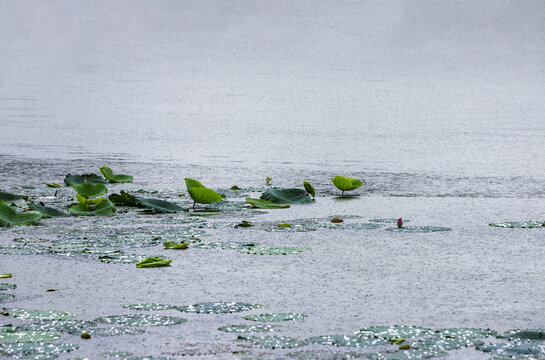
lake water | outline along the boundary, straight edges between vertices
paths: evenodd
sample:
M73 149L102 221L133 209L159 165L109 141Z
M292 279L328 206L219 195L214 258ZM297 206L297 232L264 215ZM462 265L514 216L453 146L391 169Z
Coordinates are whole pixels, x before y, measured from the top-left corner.
M353 214L374 218L407 214L420 225L452 226L456 230L439 238L450 242L445 256L437 242L423 253L406 241L398 246L412 254L407 261L389 259L393 272L381 267L405 291L387 290L376 280L369 286L382 295L365 301L378 315L363 319L340 318L349 325L396 321L381 304L403 307L407 325L528 327L543 326L543 305L535 303L545 295L541 285L526 296L521 294L543 279L543 250L538 233L503 232L485 226L491 221L544 219L545 168L542 164L545 146L545 3L541 1L309 1L0 1L0 189L20 193L22 185L38 186L47 181L61 182L66 173L96 172L103 163L135 177L135 187L185 191L183 177L195 177L212 188L262 187L267 176L275 186L299 187L303 180L310 180L320 192L333 193L330 177L340 174L363 179L362 196L350 204L325 198L315 211L322 215ZM432 316L422 307L410 316L411 304L399 305L394 300L406 296L418 303L423 291L433 308L433 293L447 304L451 295L456 306L443 308ZM338 280L349 288L343 303L352 312L362 303L354 275ZM322 248L308 265L308 274L328 274L319 264L325 262L331 271L337 265ZM216 278L205 288L195 289L190 301L200 301L222 284L221 269L214 268ZM448 278L446 290L430 285L444 279L420 275L457 268L464 276ZM289 289L276 294L250 286L277 305L291 295ZM417 292L394 275L407 271L421 283ZM370 253L355 262L347 273L354 274L377 256ZM505 309L498 303L514 295L521 306ZM386 258L390 255L374 239L369 249ZM320 330L335 322L338 313L314 324ZM329 294L320 316L330 312L336 295ZM282 268L300 280L297 267L289 262ZM287 217L319 216L308 210L300 210ZM311 237L320 244L331 239L319 231ZM485 286L483 295L471 295L471 287ZM496 285L505 290L499 297L489 296ZM502 309L509 314L491 321L491 316ZM341 248L331 253L349 262ZM257 277L264 281L275 275L266 271ZM220 290L222 296L248 292ZM510 272L504 283L496 271ZM357 243L346 242L347 248L357 252ZM27 306L37 306L39 300L29 298ZM284 218L275 214L264 217L280 221ZM248 285L238 276L238 289ZM317 295L309 290L303 302ZM103 301L112 310L114 298ZM188 282L198 287L201 276ZM498 252L485 251L490 242ZM467 246L468 254L455 252ZM358 242L358 233L347 237ZM336 323L334 330L348 330ZM295 238L308 246L310 240ZM385 234L378 241L391 241ZM328 292L325 282L318 288ZM5 264L17 264L14 257ZM430 267L421 263L430 258Z

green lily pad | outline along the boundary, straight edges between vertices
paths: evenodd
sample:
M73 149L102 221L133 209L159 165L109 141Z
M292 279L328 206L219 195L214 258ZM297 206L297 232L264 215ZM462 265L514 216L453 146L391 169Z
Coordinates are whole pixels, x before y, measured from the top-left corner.
M103 199L94 205L89 205L81 203L74 204L69 206L68 210L71 214L81 216L110 216L114 214L116 210L114 204L110 201L106 199Z
M0 274L0 279L11 278L12 278L12 274L10 273L6 273L8 274Z
M15 194L3 191L0 191L0 200L9 202L13 201L22 200L20 199L28 200L28 196Z
M159 199L153 198L144 198L131 195L121 190L120 194L113 194L109 196L109 200L118 205L136 207L148 209L156 213L175 213L181 211L185 211L185 209L171 202Z
M251 222L244 220L242 220L241 223L237 224L233 227L238 228L254 227L254 226Z
M304 314L294 313L275 313L273 314L269 314L249 315L244 317L245 320L264 322L279 322L283 321L302 320L307 318L308 316Z
M227 313L235 313L257 309L263 305L258 304L254 304L239 302L208 302L206 303L199 303L197 304L178 307L178 311L179 310L183 312L194 313L210 314Z
M410 341L407 342L411 350L417 350L422 351L425 353L437 354L436 353L440 354L447 351L476 346L480 346L484 344L484 342L480 340L475 338L459 337L453 338L449 338L437 336L434 336Z
M108 184L107 180L93 173L89 174L87 174L77 175L67 174L64 180L64 182L67 186L71 186L74 184L88 183L91 184Z
M496 336L497 332L493 330L489 329L467 328L448 328L446 329L440 329L435 331L433 335L440 336L446 338L453 338L472 339L476 339L494 336Z
M159 311L166 310L175 309L179 308L175 305L157 304L129 304L131 305L127 305L123 306L123 308L132 310L153 311Z
M43 320L43 321L28 323L17 326L17 330L32 331L52 331L57 332L81 330L90 328L96 326L96 323L90 321L76 320Z
M502 333L497 337L504 338L514 339L529 340L536 340L545 341L545 329L528 329L526 330L514 330Z
M385 339L381 338L372 338L363 336L353 335L327 335L323 336L319 336L308 338L306 341L310 343L324 345L332 345L346 347L359 347L364 348L382 345L388 345L389 341Z
M97 198L109 192L105 185L98 183L100 184L82 183L78 184L72 184L72 188L81 196L86 199L92 199Z
M267 201L277 204L307 204L315 202L307 195L305 190L294 188L289 188L285 189L281 188L274 188L266 191L262 194L260 198Z
M278 247L259 247L243 248L238 250L239 252L247 254L262 255L285 255L296 254L312 250L308 248L296 247L280 246Z
M12 309L7 308L3 308L2 312L8 313L8 316L21 319L22 320L32 321L51 320L66 320L71 319L76 317L76 315L66 312L61 311L45 310L29 310L12 308Z
M147 268L164 267L169 266L172 261L171 259L166 259L155 257L149 257L147 258L142 260L137 263L136 262L136 267L139 268Z
M0 355L4 355L14 357L28 359L42 360L47 359L55 359L58 354L74 351L80 348L76 345L72 344L48 343L50 344L40 343L2 343L0 346Z
M186 184L187 189L189 189L195 187L204 187L204 185L198 181L193 179L187 178L184 179L184 180Z
M44 206L31 202L30 201L29 206L30 208L40 213L46 217L64 217L69 216L69 214L51 207L48 207Z
M18 287L14 284L4 283L0 283L0 291L9 290L17 289L15 288Z
M135 264L149 257L148 255L126 254L110 254L106 255L99 256L97 260L101 262L108 263Z
M513 221L511 222L491 223L488 225L494 227L507 228L538 228L545 227L545 221L526 221L522 222Z
M377 219L373 219L369 220L370 222L385 223L397 223L397 222L399 218L381 218ZM403 223L410 222L410 220L403 219Z
M332 181L335 186L336 187L343 192L345 191L349 191L357 189L363 185L362 181L358 179L351 178L347 178L342 176L336 176L332 178Z
M112 324L124 326L135 326L139 327L154 326L168 326L182 324L188 321L182 318L166 316L162 316L149 314L131 314L129 315L118 315L96 318L98 319L93 320L98 323Z
M231 325L227 326L223 326L217 329L224 332L233 333L244 333L267 332L273 332L276 327L271 325Z
M261 199L249 198L249 197L245 199L247 203L248 203L253 206L252 207L256 208L265 209L275 209L288 208L291 206L288 204L276 204L272 202Z
M14 226L33 225L43 217L40 213L19 213L6 203L0 199L0 226Z
M16 342L20 343L37 342L48 342L56 340L60 338L62 334L58 333L45 331L5 331L0 333L0 342Z
M256 243L238 242L209 242L205 243L202 243L193 245L192 248L209 249L224 249L237 250L242 249L240 250L248 249L254 247L255 247Z
M47 188L48 187L56 188L60 188L64 187L62 185L55 182L50 182L52 183L46 183Z
M386 231L395 232L421 233L441 232L446 231L450 231L451 229L447 227L427 226L408 226L410 227L392 228L394 227L385 229Z
M371 337L383 338L388 340L394 338L415 338L430 335L434 333L432 329L413 326L401 326L395 325L393 326L374 326L360 329L357 333L357 335Z
M145 330L136 328L114 327L95 327L93 328L85 329L86 332L93 337L94 336L110 337L111 336L133 335L137 335L141 334L145 332ZM80 336L82 330L74 330L69 332L71 335Z
M312 196L314 199L315 195L315 188L309 182L305 181L303 181L303 183L304 187L308 194Z
M535 342L525 342L513 341L515 342L501 343L495 343L489 344L485 346L477 346L476 349L486 353L491 353L503 356L504 357L517 357L522 356L542 359L545 355L545 347Z
M111 168L107 167L108 166L104 166L100 168L101 172L106 179L112 183L128 183L132 182L133 178L133 176L128 175L114 174Z
M325 359L330 360L345 360L350 359L361 358L366 357L366 354L359 353L353 352L334 352L318 350L307 350L301 351L291 352L287 354L288 357L303 360Z
M4 300L11 299L15 297L13 294L5 293L0 293L0 300Z
M187 249L190 243L187 241L181 242L183 243L178 243L171 241L166 241L168 242L164 242L163 244L166 249L170 249L179 250Z
M276 349L291 348L303 346L307 345L307 343L294 338L278 336L238 336L237 340L251 343L253 346L261 348L270 349Z

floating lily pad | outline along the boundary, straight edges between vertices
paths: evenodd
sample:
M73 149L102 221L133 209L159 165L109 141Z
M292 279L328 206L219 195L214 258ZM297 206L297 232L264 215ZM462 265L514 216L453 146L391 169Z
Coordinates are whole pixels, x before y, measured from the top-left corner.
M136 264L137 268L147 268L164 267L169 266L172 261L171 259L166 259L155 257L149 257L147 258L142 260L137 263Z
M467 347L480 346L485 343L479 339L462 337L453 338L449 338L434 336L426 338L410 341L406 341L411 350L417 350L432 354L436 353L440 354L446 351L455 350Z
M207 303L199 303L197 304L178 307L178 311L179 310L183 312L196 313L210 314L227 313L235 313L257 309L263 305L258 304L254 304L239 302L209 302Z
M256 208L265 209L275 209L288 208L291 206L288 204L278 204L268 201L261 199L249 198L249 197L245 199L247 203L248 203L253 206L252 207Z
M410 227L392 228L386 228L385 231L398 232L419 233L428 233L435 232L450 231L451 229L447 227L425 226L408 226Z
M267 332L273 332L276 327L271 325L231 325L227 326L223 326L217 329L224 332L233 333L244 333Z
M262 194L260 198L267 201L277 204L308 204L314 202L307 194L307 192L301 189L293 188L281 189L283 188L276 188L274 189L270 189L266 191Z
M271 349L276 349L291 348L303 346L307 345L307 343L294 338L278 336L238 336L237 340L251 343L252 345L260 348Z
M536 340L545 341L545 329L530 329L526 330L514 330L503 333L497 336L503 338L515 339L528 340Z
M107 180L97 175L97 174L92 173L90 174L75 175L69 174L65 176L64 182L66 186L70 186L74 184L88 183L91 184L108 184Z
M513 341L515 342L501 343L497 343L489 344L485 346L477 346L477 349L486 353L493 353L505 357L509 357L528 356L535 357L540 359L545 356L545 347L539 343L533 342L527 342Z
M110 263L134 264L135 264L149 257L148 255L126 254L109 254L107 255L103 255L98 257L99 262Z
M0 342L16 342L20 343L37 342L48 342L56 340L60 338L62 334L58 333L45 331L5 331L0 333Z
M360 329L357 333L357 335L371 337L377 337L386 339L399 338L415 338L433 334L434 332L432 329L413 326L399 326L395 325L393 326L374 326Z
M488 337L497 335L496 331L489 329L467 328L449 328L445 329L440 329L435 331L433 335L441 336L447 338L475 339Z
M0 291L8 290L12 290L16 288L17 286L14 284L4 283L0 283Z
M4 308L2 311L8 313L10 317L19 318L23 320L33 321L50 320L66 320L71 319L76 317L76 315L66 312L61 311L45 310L36 310L14 309L8 309Z
M256 243L238 242L210 242L206 243L202 243L191 246L193 247L191 248L209 249L226 249L237 250L242 249L242 250L251 248L255 247Z
M141 334L145 332L145 330L136 328L114 327L93 327L95 328L84 329L89 335L94 336L110 337L111 336L133 335L137 335ZM76 330L68 332L72 335L79 336L81 333L81 331Z
M243 249L237 250L242 253L248 254L263 255L285 255L296 254L312 250L308 248L296 247L281 246L279 247L254 247Z
M114 173L111 168L107 167L108 166L104 166L100 168L100 170L103 175L109 182L114 183L127 183L132 182L133 178L134 177L130 175L114 174Z
M132 310L151 311L159 311L166 310L175 309L179 308L175 305L157 304L129 304L131 305L126 305L122 307L128 309Z
M118 315L96 318L95 322L99 323L112 324L126 326L168 326L180 324L187 322L187 320L182 318L166 316L153 315L143 314L144 315L136 314L131 314L129 315Z
M378 219L373 219L369 220L370 222L385 223L397 223L397 222L399 218L382 218ZM410 220L403 219L403 223L410 222Z
M45 320L43 321L28 323L17 326L17 330L34 331L54 331L58 332L67 331L72 331L86 329L96 326L96 323L90 321L76 320Z
M143 208L149 209L157 213L175 213L181 211L185 211L185 209L171 202L163 200L152 198L147 198L135 197L135 201L137 206Z
M491 223L488 225L494 227L507 228L538 228L545 227L545 221L526 221L522 222L513 221L511 222Z
M179 250L187 249L190 243L187 241L181 242L183 243L178 243L171 241L166 241L168 242L164 242L163 244L166 249L170 249Z
M40 343L4 343L0 345L0 355L4 355L14 357L28 359L42 360L47 359L52 359L56 358L58 354L77 350L79 347L73 344L49 343L50 344Z
M359 353L353 352L334 352L318 350L307 350L303 351L291 352L287 354L288 357L297 359L302 360L313 360L317 359L328 360L345 360L366 357L366 354Z
M302 320L307 318L308 316L304 314L296 313L276 313L274 314L269 314L249 315L244 317L245 320L264 322L279 322L283 321Z
M69 214L51 207L49 207L43 206L32 202L28 204L31 209L36 211L47 217L64 217L69 216Z
M20 200L22 199L27 200L28 198L28 196L15 194L3 191L0 191L0 200L9 202L14 201Z
M43 217L40 213L19 213L6 203L0 199L0 226L16 226L33 225Z
M354 335L328 335L324 336L319 336L308 338L306 341L310 343L324 345L332 345L346 347L360 347L364 348L382 345L388 345L389 341L385 339L381 338L374 338L362 336Z
M0 300L4 300L11 299L15 297L13 294L5 293L0 293Z
M233 227L238 228L254 227L254 226L251 222L244 220L242 220L241 223L237 224Z

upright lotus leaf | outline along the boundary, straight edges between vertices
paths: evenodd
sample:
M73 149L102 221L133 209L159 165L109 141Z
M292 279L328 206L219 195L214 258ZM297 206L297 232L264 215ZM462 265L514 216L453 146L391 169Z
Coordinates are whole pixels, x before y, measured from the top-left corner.
M172 261L172 260L168 259L164 259L155 257L149 257L145 259L140 261L136 264L137 268L143 268L162 267L169 266Z
M187 178L183 179L185 180L186 186L189 191L190 188L197 187L205 187L198 181L193 179Z
M314 199L315 197L315 190L313 186L313 185L306 181L303 182L304 187L308 194L310 194Z
M362 181L358 179L348 178L341 176L335 176L332 180L333 184L340 190L342 191L344 196L344 191L349 191L357 189L362 186Z
M73 184L72 186L78 194L86 199L91 199L99 197L107 193L108 189L102 184L98 184L82 183L80 184Z
M266 185L269 186L271 181L272 181L272 178L270 177L266 177L265 182L266 180Z
M114 205L110 200L104 199L96 204L87 204L79 203L69 206L68 210L71 214L81 216L110 216L114 214L116 210Z
M134 177L129 175L115 174L113 173L112 169L106 166L104 166L100 168L101 172L106 179L112 183L127 183L132 182L133 178Z
M10 226L33 225L43 217L42 214L30 212L31 213L19 213L6 203L0 199L0 225L5 227Z
M24 200L28 200L28 196L20 195L7 192L3 191L0 191L0 200L5 201L9 201L7 202L14 201L24 199Z
M93 173L89 174L87 174L77 175L67 174L63 182L67 185L65 186L70 186L73 184L87 183L94 184L108 184L107 180Z
M191 197L194 201L193 208L196 203L204 204L208 204L218 202L222 200L222 196L218 193L210 189L203 187L189 187L188 191Z
M29 205L30 208L42 214L46 217L64 217L69 216L69 214L51 207L48 207L44 206L31 202Z
M285 189L281 188L274 188L266 191L261 195L261 199L277 204L304 204L313 203L313 200L309 198L305 190L294 188L289 188Z
M287 204L282 205L273 203L273 202L268 201L261 199L250 198L246 198L246 202L250 204L251 206L255 208L268 209L273 209L288 208L291 206Z

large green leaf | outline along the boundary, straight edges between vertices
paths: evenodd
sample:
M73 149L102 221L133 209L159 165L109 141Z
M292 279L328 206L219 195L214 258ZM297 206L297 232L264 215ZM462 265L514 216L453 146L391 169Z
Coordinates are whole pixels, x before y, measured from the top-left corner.
M63 182L67 185L65 186L70 186L73 184L87 183L94 184L107 184L108 182L107 180L93 173L89 174L87 174L77 175L67 174Z
M155 257L149 257L136 263L137 268L143 268L162 267L169 266L172 261L172 260L168 259L164 259Z
M98 203L94 205L88 205L81 203L74 204L69 206L68 210L71 214L75 215L84 216L110 216L114 214L116 210L114 205L110 200L104 199Z
M203 187L194 187L196 186L188 188L188 191L192 199L197 203L204 204L208 204L218 202L222 200L222 196L218 193L210 189Z
M313 203L313 201L307 194L307 192L301 189L293 188L289 188L285 189L281 188L274 188L266 191L261 195L261 199L277 204L304 204Z
M251 206L255 208L268 209L273 209L288 208L291 206L287 204L279 205L281 204L276 204L272 202L261 199L250 198L246 198L246 202L250 204Z
M80 183L82 184L72 184L72 186L78 194L86 199L91 199L99 197L109 192L105 185L101 184Z
M129 175L115 174L113 173L112 169L106 166L102 166L100 170L104 177L109 181L113 183L127 183L132 182L133 178L134 177Z
M309 182L305 181L303 181L303 183L304 187L308 194L310 194L314 199L315 195L315 190L313 186Z
M7 192L3 191L0 191L0 200L5 201L14 201L23 199L28 200L28 196L20 195Z
M185 209L171 202L163 200L152 198L144 198L133 196L123 191L119 194L113 194L109 196L110 201L117 205L145 208L153 211L159 213L174 213L180 211L184 211Z
M333 184L340 190L344 192L345 191L349 191L357 189L362 186L362 181L358 179L348 178L341 176L335 176L332 180Z
M29 205L30 208L36 211L37 211L47 217L64 217L69 216L69 214L51 207L48 207L44 206L31 202Z
M190 188L197 187L205 187L198 181L193 179L187 178L183 179L185 180L186 186L189 191Z
M43 217L42 214L36 213L20 213L16 212L13 208L6 203L0 199L0 225L5 227L9 226L32 225L34 224Z

